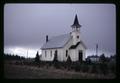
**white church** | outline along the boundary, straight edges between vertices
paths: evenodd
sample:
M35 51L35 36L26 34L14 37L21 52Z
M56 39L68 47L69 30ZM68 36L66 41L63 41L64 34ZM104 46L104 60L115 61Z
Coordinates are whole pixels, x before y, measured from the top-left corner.
M81 25L80 25L76 14L73 25L71 25L72 29L72 33L71 31L70 33L57 36L53 37L49 39L47 35L46 37L46 41L41 48L42 50L41 60L44 61L53 61L56 54L57 57L57 60L63 62L61 61L66 61L68 59L68 55L73 62L77 61L81 61L85 60L86 46L82 40L81 38L80 31Z

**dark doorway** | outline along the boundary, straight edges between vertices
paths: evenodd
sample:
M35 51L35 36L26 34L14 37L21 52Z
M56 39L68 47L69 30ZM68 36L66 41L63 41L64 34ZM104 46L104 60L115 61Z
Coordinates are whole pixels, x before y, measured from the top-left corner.
M82 62L83 57L83 53L82 50L79 50L79 62Z

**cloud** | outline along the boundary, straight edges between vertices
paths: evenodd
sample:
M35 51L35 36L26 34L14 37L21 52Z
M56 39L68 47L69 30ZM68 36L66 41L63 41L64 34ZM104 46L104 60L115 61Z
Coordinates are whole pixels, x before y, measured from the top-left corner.
M45 41L45 36L49 34L49 38L59 35L68 33L72 31L71 27L70 27L73 23L75 15L76 14L78 15L78 19L81 25L82 25L81 30L81 37L89 49L94 49L97 42L100 50L102 50L115 53L116 51L116 12L115 5L111 4L6 4L4 8L4 46L7 47L18 47L36 49L40 49L43 44Z

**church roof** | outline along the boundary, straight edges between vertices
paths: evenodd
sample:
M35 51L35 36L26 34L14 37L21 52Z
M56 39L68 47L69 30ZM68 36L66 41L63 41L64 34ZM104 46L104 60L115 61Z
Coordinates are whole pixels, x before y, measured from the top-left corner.
M57 36L50 38L52 39L47 40L49 41L45 43L41 48L42 49L48 49L57 48L61 48L65 46L71 38L71 35L69 34L65 34ZM81 41L79 42L75 45L71 45L69 49L74 49L80 44L81 44L86 48L85 44Z
M77 16L77 14L76 14L73 25L72 24L72 28L73 26L77 26L77 28L81 27L81 25L79 23Z
M49 41L47 42L43 45L41 49L45 49L54 48L60 48L64 47L64 46L71 38L70 34L65 34L57 36L50 38L52 39L47 40Z

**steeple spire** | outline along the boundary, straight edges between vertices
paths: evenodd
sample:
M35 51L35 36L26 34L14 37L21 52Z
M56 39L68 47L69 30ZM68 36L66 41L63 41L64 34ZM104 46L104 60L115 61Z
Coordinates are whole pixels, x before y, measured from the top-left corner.
M77 14L76 14L73 25L70 27L76 28L80 28L81 26L78 21Z
M71 25L72 29L71 38L72 36L73 45L76 45L79 41L80 43L80 29L81 25L79 23L77 16L77 14L76 14L73 25Z

